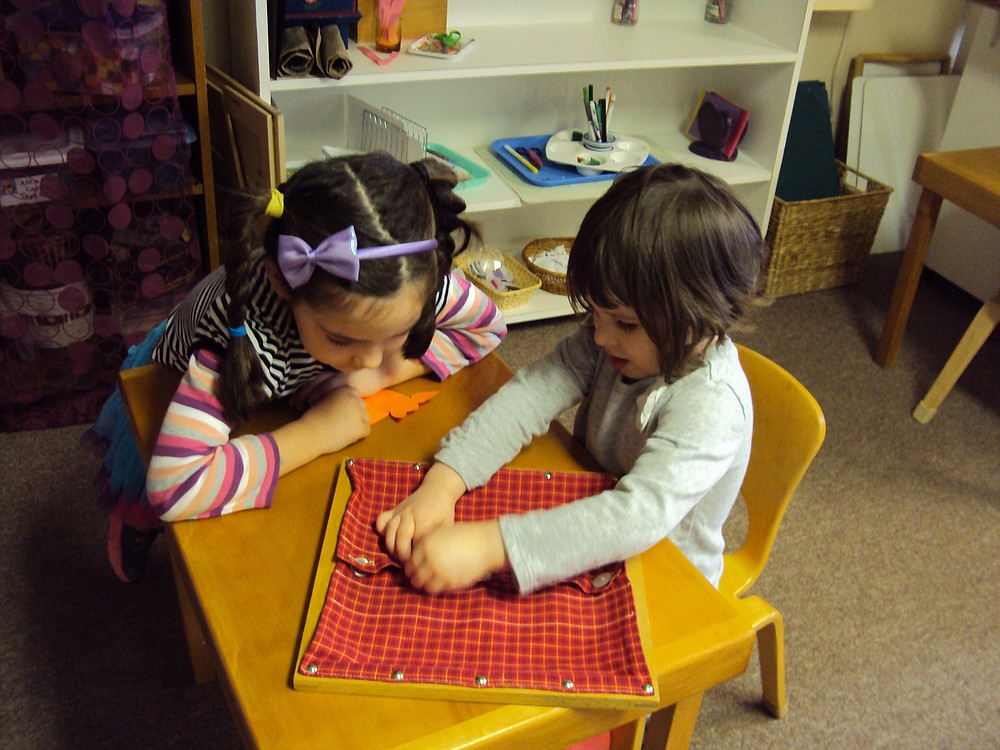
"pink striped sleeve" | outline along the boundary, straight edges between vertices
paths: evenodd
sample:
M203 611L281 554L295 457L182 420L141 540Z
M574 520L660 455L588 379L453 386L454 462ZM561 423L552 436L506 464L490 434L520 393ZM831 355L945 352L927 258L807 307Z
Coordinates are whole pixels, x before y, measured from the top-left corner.
M464 279L452 274L444 306L436 319L436 330L429 348L421 359L441 380L461 369L478 361L498 346L506 335L507 328L500 311L488 296Z
M147 476L147 491L152 509L165 521L207 518L242 510L267 507L271 504L279 473L280 459L275 441L269 433L230 438L232 424L226 420L213 390L219 376L219 357L208 351L202 350L195 353L167 411L150 464Z

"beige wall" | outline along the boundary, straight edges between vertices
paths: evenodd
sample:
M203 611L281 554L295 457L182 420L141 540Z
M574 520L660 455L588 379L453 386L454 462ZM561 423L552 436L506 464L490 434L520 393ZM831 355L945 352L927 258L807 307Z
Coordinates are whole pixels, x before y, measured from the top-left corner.
M859 54L884 53L919 54L954 54L953 47L962 30L967 4L962 0L875 0L871 9L852 12L817 12L813 14L800 76L801 80L823 80L833 100L832 113L835 122L851 59Z

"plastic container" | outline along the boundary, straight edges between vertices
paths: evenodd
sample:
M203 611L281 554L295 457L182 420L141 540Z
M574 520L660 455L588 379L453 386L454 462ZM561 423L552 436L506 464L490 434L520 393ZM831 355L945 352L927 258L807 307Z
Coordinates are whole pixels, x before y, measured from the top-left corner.
M72 173L67 164L74 148L82 148L83 141L82 132L74 127L61 132L54 140L46 141L30 136L0 138L0 206L10 206L47 201L63 196L67 192L66 181Z
M131 185L149 185L152 190L178 190L187 187L190 181L190 146L196 139L195 131L187 122L178 121L171 107L155 105L140 111L123 115L108 116L94 121L86 145L95 157L99 173L107 179L121 177L129 180L138 171L146 178L138 182L132 178Z

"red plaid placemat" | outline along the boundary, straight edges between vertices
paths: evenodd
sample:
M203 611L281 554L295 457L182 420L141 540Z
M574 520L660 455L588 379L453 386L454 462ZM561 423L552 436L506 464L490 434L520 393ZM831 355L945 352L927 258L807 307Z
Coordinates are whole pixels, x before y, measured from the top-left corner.
M397 504L417 487L427 466L397 461L357 459L347 462L353 489L342 520L333 571L313 636L298 665L297 672L304 677L460 686L482 691L492 688L550 691L567 696L585 694L653 696L651 672L643 653L633 590L624 563L613 564L529 595L518 595L509 575L496 576L463 593L433 596L412 588L397 562L387 554L373 525L377 514ZM468 493L456 506L456 521L482 520L566 503L613 487L614 478L602 474L534 471L503 469L484 487Z

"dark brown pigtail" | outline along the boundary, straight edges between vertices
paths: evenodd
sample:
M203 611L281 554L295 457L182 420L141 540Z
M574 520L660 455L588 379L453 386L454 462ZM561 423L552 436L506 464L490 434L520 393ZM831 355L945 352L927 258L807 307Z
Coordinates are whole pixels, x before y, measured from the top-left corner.
M411 165L423 178L434 214L440 266L446 274L450 269L453 256L467 248L473 239L482 240L478 227L464 219L461 215L466 209L466 203L454 190L457 180L454 172L438 160L430 158L415 162ZM454 233L459 233L460 242L456 245Z
M230 329L230 338L222 362L220 385L216 394L228 418L237 421L245 420L252 409L264 400L263 384L264 380L258 356L244 328L247 304L253 291L252 281L253 253L258 244L259 227L268 198L259 196L232 196L226 212L230 224L224 234L223 258L226 271L226 291L230 299L227 311L227 324Z

